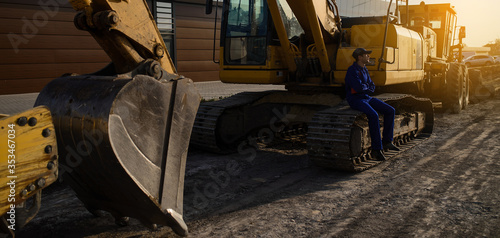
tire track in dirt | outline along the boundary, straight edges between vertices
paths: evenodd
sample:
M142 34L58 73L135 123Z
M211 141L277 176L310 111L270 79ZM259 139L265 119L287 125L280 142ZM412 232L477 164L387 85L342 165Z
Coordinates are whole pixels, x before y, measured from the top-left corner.
M473 149L465 149L452 153L455 162L452 166L443 168L446 176L439 176L432 178L427 177L429 185L424 191L417 192L416 196L422 199L419 203L415 205L413 210L405 221L411 223L420 224L418 229L409 234L413 236L424 237L446 235L460 231L456 229L449 229L450 226L461 224L461 235L469 229L463 229L470 226L465 221L465 223L449 211L451 210L466 206L469 202L481 201L477 197L473 184L477 184L479 178L473 176L476 170L482 170L486 169L484 165L487 161L482 160L477 156L473 156L481 150L479 146L488 136L479 136L471 144ZM444 152L440 157L445 158L450 155ZM476 164L472 165L470 161L471 157ZM495 152L499 152L500 148L496 148ZM489 135L494 131L490 129ZM429 227L430 223L433 226Z
M478 136L470 143L465 140L451 140L456 142L459 147L463 149L452 152L447 151L440 154L436 157L445 158L450 158L453 163L447 166L442 168L440 172L449 175L445 177L439 176L433 180L439 180L436 182L431 182L431 187L427 188L432 196L424 201L436 202L438 204L426 204L428 206L416 205L410 218L417 219L414 214L426 207L421 214L426 214L422 220L427 224L439 224L441 221L435 218L436 207L444 205L450 207L448 200L454 200L453 203L466 203L472 199L474 201L474 193L470 194L473 188L470 184L478 183L477 179L471 176L477 170L486 170L485 164L489 161L483 161L482 158L492 158L488 156L477 156L480 152L484 151L481 145L494 142L497 134L498 130L494 128L490 128ZM420 229L412 235L419 236L434 236L443 232L450 232L446 230L447 225L440 225L430 229ZM439 151L443 148L450 148L448 143L441 147ZM445 201L439 197L439 193L443 195ZM491 153L497 153L499 148L497 148ZM474 134L467 134L474 139ZM451 232L458 232L455 229ZM450 175L454 178L449 179Z
M279 228L266 226L266 224L277 224L287 228L290 233L312 237L361 236L383 235L394 236L407 236L411 234L435 235L439 234L444 225L440 225L425 232L421 232L418 227L425 227L435 222L435 217L428 214L439 212L442 201L431 193L451 190L454 186L454 179L442 179L465 169L462 165L475 151L465 153L468 148L454 151L449 149L458 144L478 130L478 126L474 123L465 130L458 133L453 131L446 134L456 134L447 141L455 142L436 145L437 155L430 155L414 162L408 170L403 173L385 174L388 165L378 167L353 176L352 181L348 179L333 181L336 187L342 188L339 194L334 191L313 191L314 196L303 196L292 198L293 202L288 202L280 200L250 209L256 213L250 216L238 215L246 213L237 211L233 214L225 214L230 217L234 216L241 217L236 221L231 221L223 225L238 233L230 234L260 234L264 237L279 237ZM300 233L307 229L307 225L294 224L295 219L300 221L300 217L311 217L313 225L318 226L312 233ZM378 206L386 209L389 205L409 207L408 211L395 210L394 214L388 214L378 210ZM478 148L486 138L497 132L491 129L478 137L471 144ZM389 217L381 220L390 222L391 229L386 230L388 225L383 222L376 222L378 213ZM334 206L338 211L329 206L321 206L332 202L337 199L341 205ZM311 178L296 187L308 184L317 178ZM281 214L281 219L273 219L271 214ZM439 157L453 157L453 160L444 159L438 160ZM427 146L434 143L430 141L421 146ZM371 182L376 186L364 186ZM241 224L248 224L245 229ZM319 220L313 217L319 215ZM216 231L212 236L218 236ZM300 230L299 226L306 226ZM294 204L303 204L295 207ZM410 188L406 190L397 188ZM369 198L368 204L365 198Z
M433 220L432 215L439 206L439 201L433 201L437 198L426 199L431 194L442 191L448 191L457 183L451 179L444 179L451 175L455 176L465 169L466 174L468 165L470 170L475 168L464 163L464 161L483 149L479 146L483 144L487 141L498 141L494 135L498 135L498 130L495 128L491 128L478 136L469 144L465 138L474 138L473 132L478 132L478 124L472 123L467 129L448 139L444 144L437 148L438 153L424 158L415 163L409 170L394 176L394 178L404 179L404 183L399 182L391 184L388 178L389 187L393 188L403 186L412 188L403 192L406 198L411 197L419 197L413 201L406 205L413 208L404 219L398 219L401 221L397 230L405 232L389 235L407 235L408 229L422 221L429 225ZM373 217L369 216L362 219L348 219L335 225L330 231L328 236L348 236L353 229L361 224L366 224L361 226L366 226ZM374 210L373 207L385 200L390 200L393 195L389 189L385 189L389 195L372 198L372 202L347 212L352 216L359 217ZM413 233L417 236L433 236L440 233L443 227L439 227L432 229ZM449 149L458 145L467 145L471 145L455 151ZM439 168L439 171L426 171L427 168ZM479 183L474 178L464 183ZM444 161L436 161L436 159L444 157ZM490 184L492 181L485 181L481 184ZM412 181L420 181L421 184L416 184ZM368 191L368 195L376 191ZM465 189L459 190L462 194ZM375 232L379 235L385 233ZM484 156L487 158L493 158L490 156ZM447 158L451 158L448 162Z
M308 165L308 157L302 154L280 155L276 153L259 153L251 165L230 156L190 154L186 183L185 205L190 205L194 196L193 187L197 186L203 192L203 186L216 181L210 175L224 171L229 162L237 161L241 169L238 174L230 177L230 181L224 189L220 188L218 196L207 200L207 206L189 216L185 212L191 237L497 237L500 232L498 227L500 210L500 164L497 160L500 156L500 100L496 99L482 104L476 104L460 114L436 114L435 133L427 140L392 159L364 172L355 174L338 172ZM115 228L111 215L101 218L93 218L81 204L61 204L59 212L55 213L48 208L45 215L41 214L30 224L24 237L31 237L49 230L51 235L75 234L75 236L108 237L178 237L167 227L161 227L156 231L151 231L134 221L130 227Z
M492 222L498 221L498 215L495 219L495 207L488 211L489 204L482 204L481 197L490 196L499 190L490 184L498 184L498 171L495 167L494 155L498 153L497 141L499 132L495 125L499 121L497 113L489 114L495 106L491 105L477 105L470 113L458 115L441 115L443 128L438 125L432 137L394 160L389 161L362 173L350 175L316 168L308 168L310 175L294 185L267 190L263 189L266 195L254 190L249 196L256 201L250 207L240 204L231 212L216 215L191 223L194 237L281 237L287 236L298 237L359 237L388 236L397 237L420 236L456 236L464 235L470 227L466 222L477 213L484 213L479 219L480 224L475 224L477 234L487 236L498 231L491 228ZM280 194L275 198L262 198L271 194ZM477 164L494 168L487 171ZM472 156L476 164L469 163ZM483 126L493 126L485 131ZM489 172L494 176L488 177ZM457 229L462 226L466 229Z

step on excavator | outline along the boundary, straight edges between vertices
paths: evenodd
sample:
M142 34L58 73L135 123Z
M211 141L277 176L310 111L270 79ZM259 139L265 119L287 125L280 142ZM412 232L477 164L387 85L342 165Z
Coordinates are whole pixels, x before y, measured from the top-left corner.
M68 183L88 210L95 215L100 215L103 210L113 215L118 225L126 225L130 217L135 218L148 227L155 228L159 225L169 225L178 235L187 235L188 230L183 218L183 197L185 165L192 127L201 98L192 81L178 74L145 0L116 1L106 0L70 0L71 5L78 13L74 19L75 26L90 33L113 61L98 72L83 75L67 74L53 80L41 91L35 103L36 108L21 114L2 118L2 139L8 137L15 127L20 134L16 137L17 151L28 145L33 145L32 157L17 154L16 175L20 181L14 190L4 184L0 191L4 195L13 190L16 202L2 201L3 223L4 231L13 235L13 230L8 227L8 213L12 207L21 206L24 200L33 195L41 196L41 190L58 178ZM10 173L6 169L9 162L2 157L2 175ZM41 201L37 198L35 202L39 208ZM30 214L36 214L38 209L34 208ZM31 120L40 122L31 124Z
M345 84L344 79L348 68L354 61L352 54L355 49L362 47L372 52L371 65L366 65L377 88L378 98L393 106L396 110L396 116L394 132L396 144L406 150L432 134L434 120L433 101L441 101L444 109L457 114L467 106L469 94L468 68L452 52L456 48L461 56L462 40L465 36L465 27L456 28L456 12L450 4L436 4L404 5L397 1L378 1L387 6L387 12L375 17L353 16L341 16L335 0L224 0L216 4L211 0L206 0L207 14L222 8L220 36L219 61L221 81L226 83L271 84L285 85L286 91L246 92L218 101L202 103L196 117L191 144L202 149L220 153L239 151L243 152L249 138L265 139L295 132L305 134L309 158L321 166L348 171L361 171L381 163L370 156L370 139L366 115L350 108L344 99ZM386 157L392 157L397 153L387 152Z

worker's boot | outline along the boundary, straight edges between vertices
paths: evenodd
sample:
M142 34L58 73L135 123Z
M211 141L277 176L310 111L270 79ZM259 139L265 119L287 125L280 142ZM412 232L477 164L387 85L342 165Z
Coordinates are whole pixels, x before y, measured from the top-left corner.
M385 161L386 159L385 154L384 156L383 150L372 150L371 155L372 158L379 161Z
M391 142L387 142L389 143L385 143L383 146L383 147L385 150L389 150L400 151L400 149Z

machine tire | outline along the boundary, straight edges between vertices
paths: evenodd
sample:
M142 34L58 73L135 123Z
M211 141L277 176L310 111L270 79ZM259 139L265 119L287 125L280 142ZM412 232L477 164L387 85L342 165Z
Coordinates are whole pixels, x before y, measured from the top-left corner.
M464 91L463 96L463 105L462 109L466 109L469 103L470 92L470 88L471 84L469 75L468 71L468 67L465 65L461 65L462 70L463 74L463 83L464 83L463 87Z
M451 63L449 68L446 74L446 91L445 89L446 96L443 101L443 109L452 113L460 113L463 107L464 101L463 102L464 96L464 79L462 71L460 64L456 63Z

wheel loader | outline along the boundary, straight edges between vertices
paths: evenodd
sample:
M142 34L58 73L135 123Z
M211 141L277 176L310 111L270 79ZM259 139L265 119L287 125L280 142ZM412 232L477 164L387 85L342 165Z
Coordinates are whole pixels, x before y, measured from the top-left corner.
M432 134L434 114L432 100L442 101L444 109L459 113L468 103L468 85L467 68L453 57L453 49L462 49L461 40L465 35L465 28L461 28L460 35L454 36L456 25L456 12L450 4L442 4L403 6L390 0L386 16L366 17L340 17L337 2L329 0L225 0L217 3L216 10L222 7L219 56L220 80L226 83L271 84L284 84L287 90L255 93L245 92L219 101L204 103L199 107L190 143L202 149L220 153L235 151L244 152L248 137L267 140L271 131L276 136L297 131L306 131L307 148L310 159L321 166L350 171L362 171L379 163L370 156L370 140L366 116L350 108L345 101L345 75L348 67L354 63L353 52L358 46L372 51L370 63L367 67L379 93L376 97L393 106L397 110L394 131L396 144L406 149ZM206 0L207 13L211 13L214 6L213 0ZM452 45L456 37L460 38L458 45Z
M36 196L35 206L26 217L32 218L40 206L41 189L47 186L58 178L68 183L85 206L92 214L99 215L101 211L107 211L113 215L117 224L126 225L130 217L135 218L148 227L155 228L159 225L169 225L178 235L187 235L187 227L183 219L183 200L184 178L187 151L193 123L201 98L192 81L178 74L145 0L116 1L106 0L69 0L77 13L74 19L75 26L90 33L113 61L107 66L96 72L82 75L66 74L49 82L40 93L35 103L36 108L20 114L1 118L1 140L9 139L1 144L2 166L1 204L4 232L14 235L16 226L10 222L11 216L19 215L17 224L29 222L28 218L21 220L22 212L18 209L29 196ZM13 199L6 200L12 193Z

